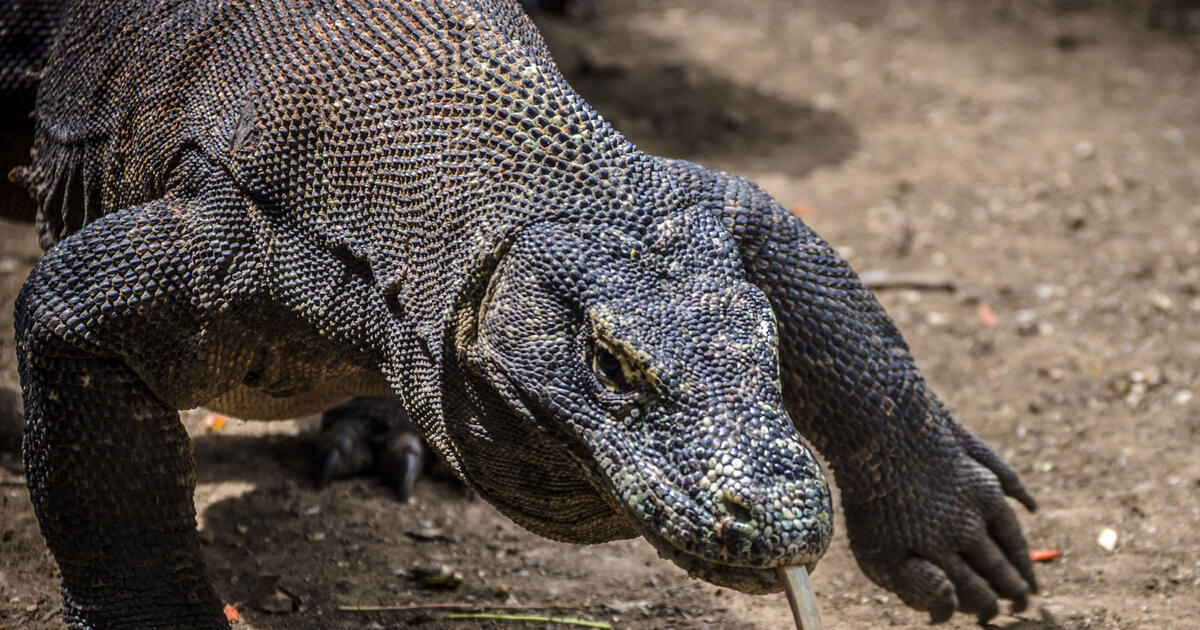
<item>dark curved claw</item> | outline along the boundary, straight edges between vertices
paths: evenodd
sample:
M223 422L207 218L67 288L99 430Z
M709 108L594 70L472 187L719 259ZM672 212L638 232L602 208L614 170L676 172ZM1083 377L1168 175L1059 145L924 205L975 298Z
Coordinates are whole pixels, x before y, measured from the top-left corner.
M385 438L383 447L379 457L380 476L385 484L396 489L400 502L406 502L410 496L416 480L424 467L426 449L418 435L409 431L393 431Z
M993 450L981 440L956 422L952 427L967 453L996 476L1004 493L1021 503L1028 511L1033 512L1037 509L1036 501L1028 492L1020 481L1016 471Z
M318 489L322 489L328 486L331 482L337 469L343 460L340 450L335 449L328 450L321 461L314 476L315 485Z
M317 441L318 461L314 476L315 485L319 488L326 487L333 479L350 477L371 468L374 460L371 444L371 418L333 411L341 408L335 408L324 416L321 433Z
M385 484L396 489L400 502L406 502L430 458L426 456L427 450L421 438L409 420L399 400L392 397L364 397L355 399L331 409L323 414L321 433L318 439L318 459L314 478L318 487L324 487L336 478L343 478L374 470Z

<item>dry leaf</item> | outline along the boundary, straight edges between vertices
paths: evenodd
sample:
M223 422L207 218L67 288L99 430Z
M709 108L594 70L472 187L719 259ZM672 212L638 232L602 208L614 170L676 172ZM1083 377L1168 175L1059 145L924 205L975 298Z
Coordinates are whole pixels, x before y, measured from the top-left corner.
M221 431L227 425L227 420L225 417L215 413L211 413L203 419L203 426L206 432L213 433Z
M813 207L804 203L796 203L789 208L792 214L798 218L804 219L810 217L814 211Z
M1063 554L1062 550L1052 549L1043 549L1039 550L1030 550L1029 555L1032 562L1049 562L1062 556Z
M989 327L994 327L998 325L999 321L999 315L986 303L980 303L976 312L979 322L983 325Z

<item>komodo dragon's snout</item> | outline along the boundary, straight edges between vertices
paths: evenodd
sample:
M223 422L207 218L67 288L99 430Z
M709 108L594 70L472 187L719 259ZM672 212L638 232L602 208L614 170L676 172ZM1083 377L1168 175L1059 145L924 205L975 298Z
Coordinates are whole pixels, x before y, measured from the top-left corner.
M477 483L486 497L528 528L551 537L579 542L642 534L663 554L697 577L752 593L778 589L775 566L814 564L827 548L833 528L829 487L813 454L799 439L783 405L780 389L776 326L769 302L760 290L746 281L733 239L713 215L695 208L662 218L645 227L575 226L547 223L528 227L503 257L459 333L471 375L482 375L504 404L476 405L472 428L446 418L459 446L489 436L490 458L464 458L467 479L496 479L495 473L472 475L475 463L506 458L526 474L538 461L568 442L576 473L592 483L581 494L590 495L597 517L562 523L562 506L551 502L535 513L520 483ZM525 423L563 439L539 452L511 425ZM563 466L545 475L561 478Z

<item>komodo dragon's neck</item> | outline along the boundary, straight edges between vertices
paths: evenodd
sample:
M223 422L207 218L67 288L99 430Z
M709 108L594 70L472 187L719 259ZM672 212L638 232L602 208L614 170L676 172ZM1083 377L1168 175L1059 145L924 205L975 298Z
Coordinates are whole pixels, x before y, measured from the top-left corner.
M297 247L319 243L335 257L349 258L374 288L371 298L386 303L386 313L365 333L384 358L385 372L435 446L453 466L462 460L456 441L443 438L446 413L441 394L427 383L446 381L447 353L459 353L453 329L460 313L477 309L491 271L523 228L541 222L650 226L657 216L686 205L658 160L640 153L566 84L533 26L514 3L449 3L382 5L369 11L357 7L323 6L310 13L282 12L274 17L299 21L288 28L298 37L314 40L301 48L317 52L305 57L286 55L267 72L251 77L231 128L228 167L248 193L280 252L295 238ZM263 10L228 29L285 28ZM638 221L613 221L613 216L637 214Z

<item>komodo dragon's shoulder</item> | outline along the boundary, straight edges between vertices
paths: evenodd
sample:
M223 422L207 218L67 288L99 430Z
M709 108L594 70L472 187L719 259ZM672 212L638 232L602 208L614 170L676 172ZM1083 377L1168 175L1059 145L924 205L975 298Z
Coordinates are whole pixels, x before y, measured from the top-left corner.
M217 37L200 37L207 30L220 29L221 4L173 3L135 1L105 3L102 11L66 10L39 88L35 117L37 124L35 163L20 175L39 201L38 226L43 247L49 247L100 216L162 195L182 150L209 145L224 131L220 123L230 115L222 105L230 99L206 98L203 91L216 89L233 98L237 76L231 63L224 81L204 67L221 56Z

